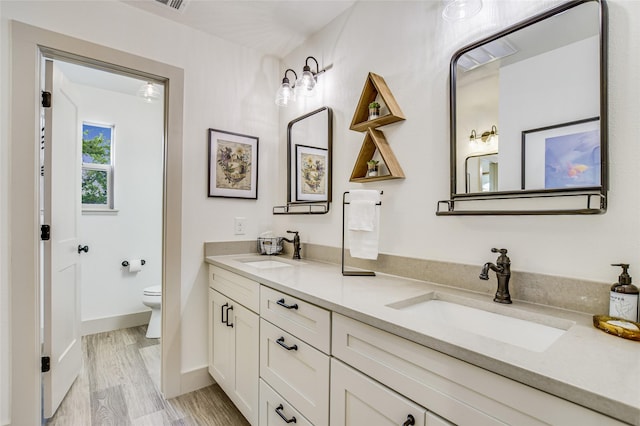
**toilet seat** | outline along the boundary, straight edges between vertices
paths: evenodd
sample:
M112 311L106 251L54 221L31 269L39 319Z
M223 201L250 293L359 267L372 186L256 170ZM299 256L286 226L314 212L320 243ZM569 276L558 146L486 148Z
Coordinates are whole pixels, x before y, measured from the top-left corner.
M161 296L162 294L161 289L162 291L161 286L150 286L152 287L148 287L143 290L143 295L148 296Z

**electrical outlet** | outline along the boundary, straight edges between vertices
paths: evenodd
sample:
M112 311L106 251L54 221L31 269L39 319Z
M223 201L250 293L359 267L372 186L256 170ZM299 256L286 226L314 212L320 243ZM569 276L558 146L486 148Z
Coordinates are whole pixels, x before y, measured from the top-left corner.
M237 235L243 235L245 234L246 224L246 218L244 217L235 217L234 220L234 234Z

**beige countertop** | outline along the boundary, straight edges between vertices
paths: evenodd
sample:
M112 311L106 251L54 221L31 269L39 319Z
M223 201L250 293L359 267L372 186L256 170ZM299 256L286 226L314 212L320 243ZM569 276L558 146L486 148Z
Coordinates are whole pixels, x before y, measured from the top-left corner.
M488 296L428 282L381 274L374 277L342 276L340 265L305 260L295 261L281 256L271 257L246 254L240 255L205 257L206 262L220 267L330 310L350 317L464 361L634 425L640 425L640 343L609 335L593 327L591 315L515 301L512 305L499 305ZM521 318L549 319L547 324L569 329L546 349L539 352L444 325L420 320L420 316L388 306L414 297L418 297L434 291L445 297L469 301L484 309ZM288 263L290 267L262 268L251 266L247 261L275 260Z

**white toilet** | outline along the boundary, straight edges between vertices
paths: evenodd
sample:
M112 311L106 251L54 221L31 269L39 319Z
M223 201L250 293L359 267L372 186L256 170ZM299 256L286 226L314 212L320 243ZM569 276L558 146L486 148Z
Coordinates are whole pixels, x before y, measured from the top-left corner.
M161 338L161 313L162 289L160 285L145 288L143 294L142 303L152 309L151 317L148 326L146 337L149 338Z

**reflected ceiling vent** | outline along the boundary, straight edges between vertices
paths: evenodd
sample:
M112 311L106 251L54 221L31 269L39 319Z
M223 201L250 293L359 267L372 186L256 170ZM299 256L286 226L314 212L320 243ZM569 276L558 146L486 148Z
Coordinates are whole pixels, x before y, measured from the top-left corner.
M469 71L487 63L506 57L518 52L518 50L505 38L500 38L476 48L462 55L458 60L457 65L465 71Z
M173 9L182 12L184 11L187 5L188 1L186 0L155 0L155 1Z

